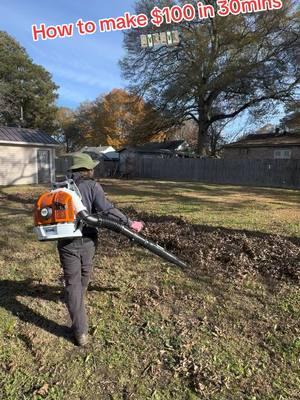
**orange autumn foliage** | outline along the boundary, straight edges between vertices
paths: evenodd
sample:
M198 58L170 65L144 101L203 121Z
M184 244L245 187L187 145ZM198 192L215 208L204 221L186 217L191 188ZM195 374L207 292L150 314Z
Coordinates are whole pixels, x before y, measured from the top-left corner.
M90 102L82 104L77 115L81 133L81 142L87 145L94 146L98 146L99 144L112 146L116 148L120 148L126 145L134 145L144 143L150 141L163 141L166 136L158 127L159 123L158 115L154 109L142 99L121 89L114 89L106 95L97 98L94 102Z

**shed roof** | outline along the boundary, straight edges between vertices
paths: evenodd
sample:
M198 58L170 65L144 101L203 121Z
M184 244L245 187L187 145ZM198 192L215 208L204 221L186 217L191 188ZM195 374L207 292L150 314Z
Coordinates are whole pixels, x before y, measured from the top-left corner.
M290 146L300 146L300 132L298 133L279 133L253 134L249 135L242 139L236 142L231 143L224 146L226 148L254 147L267 147Z
M26 145L31 144L48 145L50 146L59 145L59 143L49 135L37 129L26 129L24 128L0 126L0 143L26 144Z

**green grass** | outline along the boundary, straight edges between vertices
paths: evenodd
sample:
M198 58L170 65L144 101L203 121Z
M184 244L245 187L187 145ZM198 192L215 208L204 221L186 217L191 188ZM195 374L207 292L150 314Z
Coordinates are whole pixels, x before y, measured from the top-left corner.
M61 327L66 324L67 316L62 299L59 264L54 243L38 243L32 233L31 198L41 192L44 187L6 187L0 190L1 199L0 216L2 229L0 239L1 248L0 263L1 270L0 291L0 398L5 400L34 399L81 399L194 400L199 399L222 400L297 400L300 392L299 364L300 354L300 332L299 327L300 307L299 288L290 282L266 282L256 278L228 280L204 275L196 280L157 258L147 256L143 249L133 247L128 251L113 252L111 256L101 253L101 245L96 257L93 283L88 294L88 310L90 321L91 344L85 349L78 348L65 336ZM294 236L300 236L298 193L290 190L234 187L173 182L119 181L103 180L104 187L109 196L119 207L132 206L138 211L146 211L162 215L181 215L193 223Z
M198 183L192 183L152 181L118 181L102 180L103 184L106 191L119 206L132 206L137 209L155 213L161 215L171 214L183 217L193 223L239 229L244 229L269 233L276 233L288 236L300 236L300 220L299 191L282 189L266 188L259 188L232 186L210 185Z

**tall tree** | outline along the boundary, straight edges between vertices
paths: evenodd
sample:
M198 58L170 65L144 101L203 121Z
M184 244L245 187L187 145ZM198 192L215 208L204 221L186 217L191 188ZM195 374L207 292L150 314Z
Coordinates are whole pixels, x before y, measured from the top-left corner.
M250 113L256 112L267 113L279 102L285 102L291 99L296 92L299 81L299 65L297 61L297 52L299 44L299 13L295 8L296 1L286 0L282 9L256 13L241 14L236 16L219 17L204 19L199 24L185 23L179 25L161 25L159 31L181 28L181 43L177 46L159 46L145 49L140 47L140 34L149 32L149 28L131 30L125 35L124 44L127 54L120 63L125 77L130 83L130 89L135 93L145 95L145 99L155 104L158 110L165 113L171 124L179 123L186 119L192 119L198 124L198 139L197 150L199 154L204 154L209 140L208 130L215 122L235 117L246 110ZM139 0L136 4L136 13L146 13L150 17L150 11L155 7L172 6L177 2L170 0ZM217 10L216 0L206 0L205 3L213 5Z
M103 97L102 108L102 113L103 131L106 135L108 144L118 147L130 142L130 135L135 126L140 120L144 118L145 112L145 105L143 100L129 94L125 91L121 89L115 89Z
M75 150L81 135L80 134L79 126L77 121L76 116L74 111L66 107L61 107L57 109L56 118L56 122L57 128L54 134L57 141L65 145L65 150L68 152Z
M39 128L51 133L55 130L55 120L56 110L55 101L57 97L56 91L58 88L53 82L50 73L45 70L42 66L34 64L26 52L15 39L10 36L4 31L0 31L0 124L15 126L21 126L31 128Z
M192 120L187 120L180 127L172 128L167 136L168 141L169 140L184 140L188 143L190 148L194 151L196 149L197 145L197 124Z
M170 125L168 120L150 103L146 103L142 100L138 100L141 102L142 108L138 118L133 123L129 132L128 139L127 143L131 145L143 144L149 142L156 141L161 142L168 139L172 134L174 130L174 126Z
M133 145L143 143L152 139L159 139L164 138L164 133L157 126L161 126L161 122L157 123L160 117L150 104L146 104L142 99L121 89L113 89L112 91L104 95L98 97L95 101L83 103L75 113L75 123L78 129L77 137L72 146L79 147L83 145L97 146L101 145L110 145L118 148L128 144Z

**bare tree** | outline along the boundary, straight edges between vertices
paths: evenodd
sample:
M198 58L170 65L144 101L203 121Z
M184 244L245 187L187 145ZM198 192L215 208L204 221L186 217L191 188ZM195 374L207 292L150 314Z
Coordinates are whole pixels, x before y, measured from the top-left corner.
M228 120L237 116L245 111L252 112L269 113L281 102L287 102L295 95L299 82L299 65L296 60L299 43L299 15L295 9L295 0L286 0L281 10L244 14L235 16L208 18L197 25L190 23L181 24L181 44L174 47L160 46L149 49L141 48L139 37L141 33L148 33L149 28L135 29L125 34L124 44L127 54L121 62L124 77L130 81L130 90L144 96L161 111L171 124L180 124L187 119L194 120L198 128L197 150L198 154L205 154L209 139L209 128L218 121ZM149 15L154 6L170 6L176 3L171 0L139 0L136 4L136 12ZM178 26L162 25L159 30L169 30ZM208 0L206 2L216 7L216 1Z

